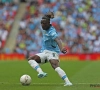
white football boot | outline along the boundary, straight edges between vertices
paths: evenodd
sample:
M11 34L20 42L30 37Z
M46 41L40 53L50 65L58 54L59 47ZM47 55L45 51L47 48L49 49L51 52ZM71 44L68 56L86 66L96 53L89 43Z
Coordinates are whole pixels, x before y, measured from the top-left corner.
M46 73L42 72L44 73L39 73L38 75L38 79L39 78L47 77L47 73Z
M67 82L63 85L65 86L69 86L73 85L70 81L68 82Z

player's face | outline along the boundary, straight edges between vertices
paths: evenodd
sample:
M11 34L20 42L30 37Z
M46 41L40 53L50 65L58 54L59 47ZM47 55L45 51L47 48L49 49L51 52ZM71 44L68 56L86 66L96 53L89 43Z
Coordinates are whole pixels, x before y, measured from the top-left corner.
M43 30L48 30L50 26L50 24L46 19L42 19L41 21L41 25Z

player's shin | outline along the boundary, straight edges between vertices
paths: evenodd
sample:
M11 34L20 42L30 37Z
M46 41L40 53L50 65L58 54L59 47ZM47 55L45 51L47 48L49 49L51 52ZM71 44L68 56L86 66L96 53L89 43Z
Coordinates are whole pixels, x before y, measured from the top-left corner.
M43 72L38 63L34 60L29 60L28 62L31 66L33 68L39 73L43 73Z
M56 68L55 69L55 70L59 75L65 82L65 83L70 82L67 76L66 77L66 73L59 67L58 67Z
M34 60L29 60L28 62L32 67L33 68L39 73L38 76L38 78L42 78L47 76L47 73L44 73L37 62Z

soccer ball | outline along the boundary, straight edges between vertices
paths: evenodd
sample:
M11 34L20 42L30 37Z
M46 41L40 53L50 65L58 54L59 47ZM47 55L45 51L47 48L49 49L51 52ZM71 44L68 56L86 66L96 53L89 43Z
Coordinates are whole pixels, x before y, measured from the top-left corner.
M30 76L26 74L25 74L21 76L20 79L20 83L25 86L30 85L31 81L32 80Z

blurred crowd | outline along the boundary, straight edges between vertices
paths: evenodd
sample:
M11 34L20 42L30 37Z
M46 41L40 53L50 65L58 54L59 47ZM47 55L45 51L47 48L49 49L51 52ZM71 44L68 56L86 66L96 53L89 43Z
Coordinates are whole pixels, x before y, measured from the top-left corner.
M41 45L41 39L42 37L40 21L42 16L47 13L47 12L52 11L54 12L55 18L51 20L52 25L56 28L57 31L59 36L62 40L63 42L63 46L65 46L68 50L69 53L100 53L100 0L28 0L26 6L26 12L21 20L19 26L20 24L19 32L18 36L16 40L16 45L14 51L15 52L20 53L24 53L27 57L27 55L36 53L40 51Z
M10 1L12 0L1 0L0 5L0 52L2 52L2 50L5 45L7 38L8 37L11 30L12 24L13 26L14 19L18 9L18 5L16 3L12 2ZM6 3L3 1L8 1Z

